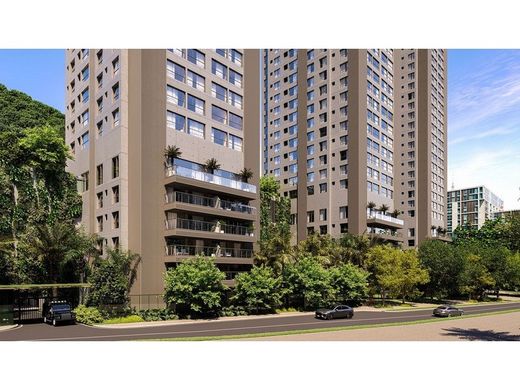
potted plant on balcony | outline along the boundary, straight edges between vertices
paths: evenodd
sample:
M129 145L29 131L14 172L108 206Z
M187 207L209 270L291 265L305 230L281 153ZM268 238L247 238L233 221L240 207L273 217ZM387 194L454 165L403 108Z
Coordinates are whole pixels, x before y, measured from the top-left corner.
M381 211L384 216L389 209L389 207L387 205L383 204L382 204L379 209L379 211Z
M443 236L445 233L445 231L443 227L441 226L437 226L436 230L439 236Z
M369 212L371 216L374 209L375 209L376 205L374 202L370 201L369 203L368 201L367 207L369 211Z
M220 169L221 166L215 158L210 158L204 163L202 167L207 173L214 174L214 171Z
M247 231L250 237L251 235L251 238L254 234L254 225L251 225L247 227Z
M244 182L248 183L248 180L252 178L253 177L253 173L251 169L247 168L243 168L238 174Z
M398 209L394 209L390 215L394 218L398 218L399 216L399 215L403 214L403 211L402 211Z
M164 153L165 163L167 167L173 165L175 159L180 157L183 153L179 150L181 149L175 145L169 145L164 149Z

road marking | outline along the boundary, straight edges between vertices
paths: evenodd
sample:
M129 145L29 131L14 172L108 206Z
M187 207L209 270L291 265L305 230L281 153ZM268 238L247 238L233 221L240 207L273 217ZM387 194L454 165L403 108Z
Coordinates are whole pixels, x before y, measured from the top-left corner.
M216 332L257 329L270 328L276 328L296 326L318 324L317 320L312 322L309 322L293 324L285 324L263 325L243 327L226 328L203 330L192 330L160 332L144 333L122 334L91 336L85 336L57 338L38 339L34 339L34 341L68 341L81 340L96 339L144 336L142 337L180 334L178 333L184 334ZM368 322L382 320L387 320L411 318L415 318L418 316L400 316L396 317L381 317L369 319L348 320L348 322L343 321L338 323L338 326L349 326L344 324L363 321L364 322ZM316 330L321 329L326 329L327 327L323 328L316 328ZM458 318L464 319L464 315ZM485 310L482 312L486 312L489 310ZM475 310L472 313L479 311Z

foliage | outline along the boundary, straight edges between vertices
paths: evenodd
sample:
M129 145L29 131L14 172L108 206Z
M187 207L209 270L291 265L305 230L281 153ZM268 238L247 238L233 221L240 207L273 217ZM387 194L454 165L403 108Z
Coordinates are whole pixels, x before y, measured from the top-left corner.
M234 291L233 301L244 307L248 313L272 312L281 304L282 296L282 288L281 290L282 281L280 277L276 277L272 269L265 266L254 266L250 272L240 273L236 278L236 285Z
M203 167L205 171L213 174L215 170L216 170L220 169L221 165L215 158L209 158L203 165Z
M480 300L483 298L485 291L490 288L495 284L495 281L490 273L487 269L481 256L472 253L466 254L464 268L461 277L461 283L460 288L461 292L468 295L470 300L476 298Z
M219 315L223 317L242 316L248 315L248 311L246 311L243 307L239 306L236 306L231 305L224 307L219 311Z
M382 296L383 306L388 295L396 296L400 296L403 301L409 296L414 294L416 286L428 282L428 272L420 266L419 260L415 251L411 250L404 251L389 245L382 245L371 248L368 253L367 260L368 270L371 272L370 281L371 286L379 291Z
M84 305L78 305L73 311L76 316L76 321L88 325L92 325L98 323L105 321L101 313L97 308L93 307L88 307Z
M247 168L244 167L238 174L244 182L246 182L253 177L253 172L251 169Z
M106 257L98 257L94 260L89 281L92 285L88 298L88 302L89 306L102 306L100 307L115 305L126 306L129 301L128 294L135 280L137 272L137 268L140 262L140 256L129 251L109 248Z
M343 251L343 259L366 269L366 262L368 251L373 247L382 243L382 240L376 236L368 236L367 234L359 235L355 235L348 233L342 236L339 240L339 244Z
M200 256L181 263L175 268L168 270L165 274L165 302L169 305L175 305L176 312L182 314L187 314L199 316L214 313L221 307L222 301L222 294L226 287L222 283L225 277L224 273L219 270L211 259Z
M179 158L182 154L182 153L179 147L175 145L170 145L165 148L164 153L165 163L168 165L173 165L173 161L177 158Z
M291 252L290 205L290 199L280 195L280 185L273 176L263 176L260 180L260 229L259 250L255 255L257 262L272 267L277 274L282 273L283 269L291 260L290 256Z
M460 276L463 269L463 258L454 246L439 240L425 240L419 247L418 253L421 264L428 271L430 279L424 288L426 293L432 298L435 296L439 298L456 295Z
M110 318L103 321L103 324L122 324L129 323L144 322L144 320L141 316L134 314L126 316L122 317L120 317Z
M138 315L145 321L158 321L175 320L179 318L174 312L167 308L165 309L153 309L141 310L136 313Z
M350 263L346 263L339 266L331 268L329 271L330 272L331 284L335 291L334 292L337 300L347 301L358 305L366 296L368 292L368 281L369 273Z
M295 299L299 303L302 308L316 308L331 303L334 297L334 290L331 285L330 274L321 264L319 260L311 256L307 256L300 259L296 263L288 265L284 271L284 282L287 295Z
M465 245L477 245L489 247L493 247L497 245L508 246L508 241L507 237L508 225L504 219L497 219L493 220L487 220L481 228L477 229L470 226L461 225L456 228L453 233L453 243L458 246Z
M324 235L315 233L309 235L305 240L301 240L293 251L293 255L296 259L301 257L308 256L316 258L322 265L327 266L341 264L344 260L344 251L337 241L328 234Z

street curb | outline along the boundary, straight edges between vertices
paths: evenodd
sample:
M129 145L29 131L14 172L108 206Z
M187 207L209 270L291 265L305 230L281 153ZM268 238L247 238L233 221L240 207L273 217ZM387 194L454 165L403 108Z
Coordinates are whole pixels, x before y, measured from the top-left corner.
M21 325L15 324L12 325L0 326L0 332L5 331L12 330L21 327Z

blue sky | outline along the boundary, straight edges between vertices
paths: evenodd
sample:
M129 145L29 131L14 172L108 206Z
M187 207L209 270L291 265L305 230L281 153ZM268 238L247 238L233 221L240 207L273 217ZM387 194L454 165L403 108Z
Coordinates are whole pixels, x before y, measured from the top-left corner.
M520 133L520 50L449 50L448 67L448 166L448 190L454 184L456 188L470 186L485 185L505 200L505 208L520 208ZM62 111L64 110L64 50L0 50L0 82L11 88L20 90Z

